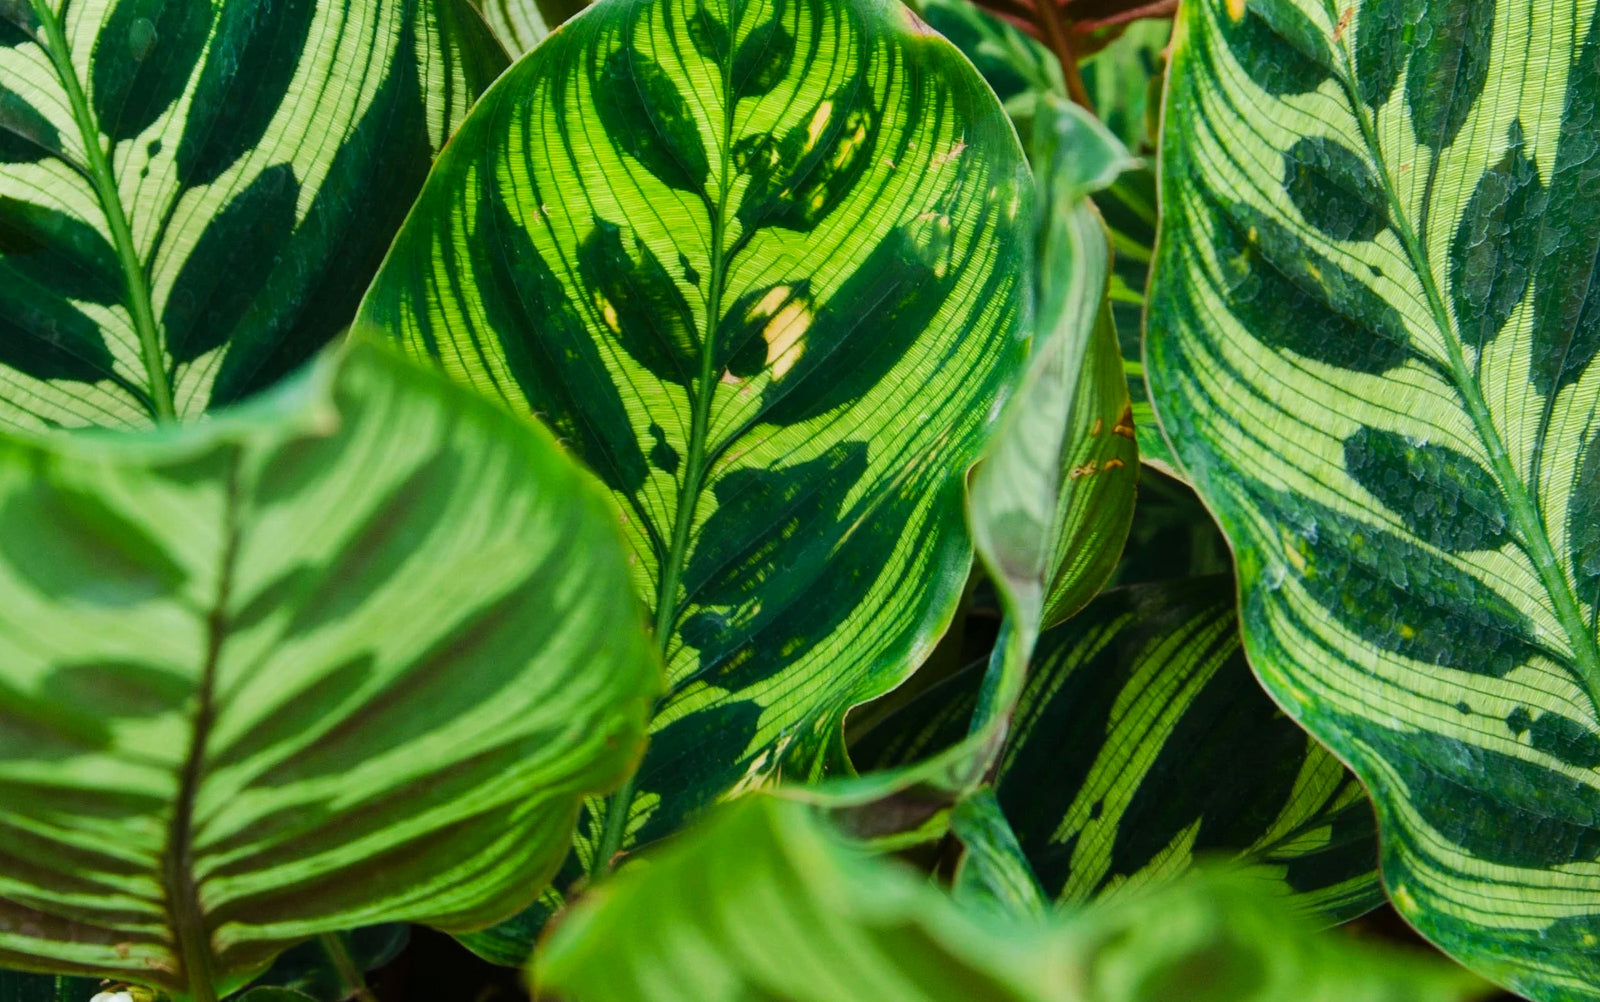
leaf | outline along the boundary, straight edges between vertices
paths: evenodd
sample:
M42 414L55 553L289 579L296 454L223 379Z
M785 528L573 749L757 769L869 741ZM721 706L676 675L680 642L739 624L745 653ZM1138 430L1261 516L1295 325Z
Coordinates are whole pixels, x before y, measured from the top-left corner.
M613 513L592 480L561 455L548 435L378 347L357 345L254 405L183 430L7 440L0 444L0 587L6 596L0 628L0 961L130 979L211 999L252 979L278 951L306 937L366 923L415 920L454 930L487 924L521 908L565 855L580 798L618 784L636 761L659 672L631 595Z
M266 972L253 982L245 997L251 992L287 988L321 1002L346 1002L351 993L350 982L359 982L362 974L383 966L393 960L405 947L410 936L410 927L403 923L388 923L342 932L325 934L294 946L276 958ZM334 948L344 953L336 958Z
M593 813L577 849L584 869L604 868L615 850L656 840L735 787L818 773L839 753L844 713L901 682L933 646L954 612L972 557L960 512L965 473L985 443L995 409L1022 364L1030 206L1022 155L998 104L961 55L901 9L865 0L682 4L679 0L605 0L552 36L492 87L446 150L363 306L357 329L384 332L519 413L540 415L608 485L625 512L637 583L652 612L672 684L634 790Z
M1373 792L1384 841L1384 881L1399 911L1446 951L1518 992L1538 1000L1600 999L1600 967L1590 941L1600 933L1600 718L1594 546L1600 283L1594 281L1600 237L1600 15L1591 4L1553 6L1510 0L1364 2L1336 22L1320 2L1293 4L1334 48L1327 75L1315 93L1264 89L1247 67L1290 58L1289 45L1266 35L1242 39L1221 0L1187 5L1179 24L1162 165L1164 219L1150 307L1147 372L1164 431L1239 559L1246 652L1275 699L1354 768ZM1313 176L1252 165L1310 163Z
M95 979L66 977L61 975L39 974L8 970L0 970L0 998L10 1002L87 1002L99 989L99 981Z
M514 59L533 49L553 31L587 6L585 0L480 0L482 14L494 35Z
M465 0L358 0L333 6L304 0L109 0L104 4L42 4L5 0L0 5L0 268L0 425L13 427L140 426L241 400L296 369L351 322L358 302L443 143L471 101L505 64L505 56ZM51 246L14 247L16 229L49 227Z
M1358 915L1381 903L1372 815L1360 786L1335 758L1284 716L1262 693L1243 658L1226 576L1161 582L1108 591L1073 619L1042 634L995 779L996 797L1048 898L1076 904L1169 881L1206 856L1234 859L1292 896L1296 908L1332 924ZM861 768L882 768L917 760L961 737L978 686L975 667L934 688L863 736L851 753Z
M724 807L693 832L644 863L629 867L575 908L544 944L533 970L538 985L574 1002L708 1002L776 998L802 1002L1015 1002L1053 1000L1092 1002L1378 1002L1391 999L1437 1002L1482 996L1485 985L1464 971L1439 961L1306 932L1253 882L1221 874L1136 899L1114 909L1091 909L1051 921L1018 921L987 910L963 909L915 872L863 852L813 821L800 805L757 795Z

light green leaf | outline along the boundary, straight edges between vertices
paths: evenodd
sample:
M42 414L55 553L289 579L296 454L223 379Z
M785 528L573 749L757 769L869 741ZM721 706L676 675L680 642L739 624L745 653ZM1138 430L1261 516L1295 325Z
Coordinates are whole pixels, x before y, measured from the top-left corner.
M360 329L384 332L519 413L542 416L612 489L625 514L637 587L651 608L672 684L635 787L595 814L579 850L584 869L605 868L615 850L661 837L731 789L816 774L840 755L844 713L900 683L930 650L953 615L972 557L961 515L963 483L1025 354L1030 193L1020 148L996 100L960 55L897 4L872 0L604 0L555 33L492 87L445 152L361 310Z
M1047 897L1067 905L1125 893L1172 880L1204 856L1232 858L1292 896L1295 908L1326 922L1344 921L1381 903L1372 813L1359 784L1334 758L1267 700L1243 659L1226 576L1121 588L1103 594L1072 620L1042 634L995 781L997 799ZM851 749L861 767L883 768L920 759L960 738L976 697L977 671L971 668L883 721Z
M562 455L549 435L377 346L359 345L255 403L183 430L0 440L0 891L0 962L119 977L182 992L202 1002L245 982L288 944L324 932L384 921L421 921L451 930L484 925L523 907L564 855L581 797L616 785L636 761L659 672L632 595L612 509L593 480Z
M1598 644L1600 503L1600 281L1596 281L1600 221L1600 4L1503 0L1367 1L1342 10L1320 0L1253 1L1240 17L1221 0L1185 4L1170 83L1162 169L1164 219L1150 304L1148 372L1162 425L1238 556L1247 653L1276 700L1353 766L1374 794L1382 832L1384 881L1399 910L1432 941L1518 992L1543 1000L1600 999L1600 648Z
M629 867L575 908L546 942L533 968L537 985L573 1002L723 1002L776 998L798 1002L1281 1002L1443 1002L1481 996L1484 984L1453 965L1306 932L1256 882L1225 876L1188 882L1161 893L1047 922L1014 920L987 909L966 909L901 865L867 856L812 820L799 804L756 795L725 807L695 831L658 854Z
M541 42L554 30L585 7L585 0L480 0L481 12L496 37L513 57L525 54Z
M1048 914L1047 900L1011 826L991 789L984 788L961 800L951 812L950 831L962 844L965 850L958 864L953 883L953 895L958 901L991 905L1013 914L1040 918Z
M256 392L297 367L350 322L358 300L440 148L473 99L505 65L505 56L465 0L356 0L332 5L303 0L118 0L98 4L45 0L5 0L0 19L0 426L146 425L154 418L192 415Z

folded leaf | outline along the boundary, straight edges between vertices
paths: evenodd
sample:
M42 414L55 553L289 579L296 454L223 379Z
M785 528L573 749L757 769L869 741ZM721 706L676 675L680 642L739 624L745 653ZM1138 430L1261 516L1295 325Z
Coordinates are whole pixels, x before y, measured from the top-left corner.
M184 992L201 1002L244 983L281 949L308 936L370 923L412 920L456 930L486 924L523 907L564 856L581 797L615 786L636 761L659 672L633 598L610 504L546 434L381 348L360 344L257 403L184 430L0 440L0 870L0 959L7 964L106 975Z
M725 807L698 829L653 858L627 869L572 911L542 948L533 970L538 985L574 1002L730 1002L757 998L812 1002L1166 1002L1177 999L1225 1002L1441 1002L1479 997L1487 986L1454 965L1306 932L1255 882L1222 874L1193 881L1110 908L1095 908L1052 921L1017 921L987 909L964 909L911 870L871 857L815 823L801 805L757 796Z
M1382 833L1384 881L1398 909L1429 938L1472 966L1533 999L1600 999L1600 724L1599 561L1594 547L1600 462L1600 198L1600 11L1593 2L1552 4L1523 0L1369 0L1338 10L1317 0L1207 0L1183 6L1170 86L1161 172L1164 216L1151 299L1147 360L1156 409L1183 466L1227 533L1239 563L1246 651L1275 698L1354 768L1373 792Z
M1108 591L1070 621L1042 634L994 782L999 803L1047 897L1065 904L1117 896L1178 877L1203 857L1228 858L1251 866L1250 876L1275 883L1297 909L1329 924L1356 916L1381 903L1372 813L1359 784L1335 758L1281 713L1261 691L1243 658L1226 576L1165 582ZM918 760L960 738L976 696L977 672L972 668L888 717L851 749L863 769Z
M473 99L503 67L506 58L465 0L358 0L334 5L305 0L111 0L100 4L7 0L0 22L0 373L0 426L146 425L154 418L191 415L254 393L300 365L350 322L359 299L438 151Z
M519 413L540 415L606 482L624 510L638 588L651 608L672 684L635 787L597 811L579 848L581 869L605 869L616 850L662 837L733 788L818 773L839 752L844 713L901 682L929 651L952 616L972 557L961 508L964 478L1023 359L1030 194L1020 148L996 100L961 56L896 3L822 0L603 0L547 40L496 83L446 150L363 306L358 327L387 334Z

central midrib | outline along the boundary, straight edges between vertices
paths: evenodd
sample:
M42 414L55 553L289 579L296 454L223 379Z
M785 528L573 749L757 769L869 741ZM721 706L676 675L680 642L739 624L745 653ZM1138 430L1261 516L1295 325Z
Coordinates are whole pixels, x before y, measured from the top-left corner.
M718 329L729 254L724 246L729 191L732 185L731 151L734 113L731 76L739 21L737 4L729 4L728 51L722 62L722 129L717 200L704 196L710 220L710 261L704 330L701 337L701 369L691 398L692 412L684 479L680 482L670 546L661 564L657 583L654 631L659 657L666 662L679 610L678 592L689 546L689 539L709 463L710 451L707 446L711 409L716 384L714 335ZM631 775L609 799L599 847L591 866L596 881L609 873L612 859L621 848L636 787L636 776Z
M154 316L150 286L134 241L125 208L102 142L102 133L76 72L59 20L46 0L31 0L32 8L45 34L45 47L69 101L86 152L88 178L101 205L121 267L128 296L127 306L137 331L147 382L148 404L158 422L175 419L175 408L170 383L166 374L159 327Z
M1600 647L1581 612L1525 484L1515 470L1486 403L1466 361L1432 271L1429 259L1397 194L1391 172L1378 143L1375 125L1355 89L1355 68L1348 46L1340 46L1345 72L1341 82L1382 183L1392 222L1427 298L1430 312L1447 352L1451 378L1486 449L1515 526L1519 543L1533 564L1568 639L1579 676L1595 714L1600 717Z
M194 1002L217 1002L210 939L194 876L193 841L193 811L201 779L210 731L215 719L214 693L216 674L228 626L228 607L240 538L239 514L239 455L230 458L223 507L224 533L215 599L206 617L206 652L198 687L192 739L180 774L179 789L162 856L163 885L170 922L176 934L181 968Z

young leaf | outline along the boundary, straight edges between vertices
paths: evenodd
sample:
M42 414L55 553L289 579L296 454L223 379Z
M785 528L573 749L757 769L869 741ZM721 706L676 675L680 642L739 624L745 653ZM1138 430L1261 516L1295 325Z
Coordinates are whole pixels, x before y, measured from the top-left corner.
M1319 0L1251 2L1258 24L1222 0L1184 4L1170 87L1161 177L1164 218L1152 292L1147 359L1157 412L1184 465L1238 554L1246 651L1275 698L1354 768L1374 794L1382 833L1384 882L1401 913L1447 951L1519 992L1541 1000L1600 999L1600 735L1599 550L1595 547L1600 463L1600 198L1600 8L1519 0L1368 0L1339 11ZM1272 65L1305 69L1299 86L1261 70Z
M125 978L207 1001L245 981L293 941L365 923L411 920L457 929L487 924L523 906L564 856L580 798L616 785L636 761L659 672L631 592L613 511L592 479L561 454L549 435L377 346L358 345L255 404L181 431L3 440L0 449L0 860L0 961Z
M839 748L844 713L901 681L935 643L953 613L972 558L960 511L964 476L985 442L996 406L1023 361L1030 204L1022 153L996 100L961 56L900 6L871 0L604 0L552 36L492 87L445 152L361 309L359 329L385 332L519 413L539 414L609 485L624 510L639 588L650 606L672 683L636 786L599 812L580 851L583 867L605 869L616 849L657 839L736 786L813 773Z
M1072 620L1042 634L994 782L998 801L1048 898L1075 904L1170 881L1203 856L1232 858L1291 895L1294 907L1330 924L1359 915L1382 901L1371 810L1356 779L1267 699L1243 659L1226 576L1121 588L1103 594ZM852 747L852 758L863 767L882 768L920 759L960 738L976 697L977 671L971 668L887 718Z
M1415 957L1304 931L1257 882L1221 875L1193 881L1110 908L1097 908L1052 921L1014 921L987 909L963 909L917 875L892 862L871 858L816 823L799 804L756 796L725 807L690 835L648 861L629 868L574 909L543 947L532 971L538 983L575 1002L710 1002L773 998L804 1002L1169 1002L1175 999L1227 1002L1441 1002L1479 997L1486 986L1465 971L1431 958Z
M307 0L113 0L100 4L7 0L12 20L0 20L0 200L0 426L142 425L241 399L297 367L345 326L440 146L506 59L465 0L357 0L336 6Z

